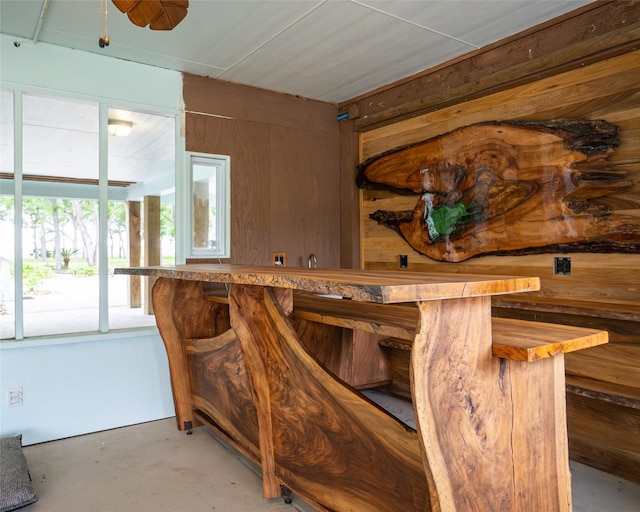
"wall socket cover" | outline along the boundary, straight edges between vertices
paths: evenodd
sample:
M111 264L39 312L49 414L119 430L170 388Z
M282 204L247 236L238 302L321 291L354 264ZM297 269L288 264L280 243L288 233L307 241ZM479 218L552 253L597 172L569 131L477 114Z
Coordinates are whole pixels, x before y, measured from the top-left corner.
M23 389L20 385L19 387L13 387L8 389L9 395L9 407L18 407L23 405Z
M571 275L571 257L554 257L554 275Z
M286 266L286 253L284 252L272 252L272 265L277 266Z

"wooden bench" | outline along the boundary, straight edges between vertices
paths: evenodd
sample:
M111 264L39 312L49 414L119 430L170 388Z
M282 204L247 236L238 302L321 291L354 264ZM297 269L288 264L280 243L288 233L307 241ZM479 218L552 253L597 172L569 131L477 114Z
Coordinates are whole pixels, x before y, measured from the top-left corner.
M408 342L413 341L418 320L418 309L410 306L363 303L311 295L297 294L294 299L294 315L300 319L373 333L386 338L394 338ZM493 339L492 352L495 357L529 362L563 353L567 353L607 343L608 337L606 331L546 323L494 317L492 321L492 333ZM412 345L408 344L403 345L408 349Z
M568 354L565 361L566 373L567 407L570 455L573 459L640 484L640 303L608 303L569 300L564 298L514 296L493 297L492 314L502 317L560 323L567 325L604 329L609 332L609 344L580 353Z

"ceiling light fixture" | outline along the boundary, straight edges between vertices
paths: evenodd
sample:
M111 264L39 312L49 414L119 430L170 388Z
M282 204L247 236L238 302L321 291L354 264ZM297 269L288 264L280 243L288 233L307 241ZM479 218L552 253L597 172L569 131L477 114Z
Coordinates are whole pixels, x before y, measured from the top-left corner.
M108 122L108 131L109 135L115 136L119 136L123 137L128 136L131 132L133 125L133 123L129 121L109 119Z

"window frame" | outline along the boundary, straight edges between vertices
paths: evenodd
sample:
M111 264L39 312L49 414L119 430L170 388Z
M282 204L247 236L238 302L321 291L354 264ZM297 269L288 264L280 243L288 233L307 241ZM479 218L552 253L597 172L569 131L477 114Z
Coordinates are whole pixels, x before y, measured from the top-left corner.
M173 183L178 188L178 176L182 175L182 165L184 152L184 140L181 135L181 115L170 109L156 108L120 101L115 102L101 97L79 94L64 94L44 88L31 88L2 83L2 90L12 94L13 116L13 178L9 180L2 180L3 193L12 193L14 200L14 272L13 285L15 296L14 337L0 339L3 346L7 343L17 342L22 344L29 341L40 343L47 338L53 340L91 336L97 332L102 336L116 333L123 330L152 331L157 327L138 327L121 329L109 327L108 274L108 262L107 203L112 200L121 201L121 197L112 197L112 192L108 182L108 141L107 124L110 108L119 108L130 109L155 115L173 118L174 134L176 142L174 160L175 164ZM23 197L31 195L24 187L22 154L23 150L23 96L32 94L67 100L89 101L96 104L99 110L98 143L99 147L98 164L98 182L95 200L99 201L98 246L99 290L99 314L97 330L55 333L24 337L24 316L23 297L23 280L14 277L23 274L22 233ZM175 254L176 262L185 261L179 255L185 251L180 246L179 219L176 217L176 241ZM180 209L176 203L176 212ZM119 107L112 107L116 102Z
M230 156L197 152L186 152L186 163L185 168L182 201L185 208L186 229L183 230L182 244L187 250L187 258L230 258L230 218L231 214L230 193L230 171L231 165ZM192 202L193 192L193 168L195 164L216 166L216 249L193 248L192 237L194 225Z

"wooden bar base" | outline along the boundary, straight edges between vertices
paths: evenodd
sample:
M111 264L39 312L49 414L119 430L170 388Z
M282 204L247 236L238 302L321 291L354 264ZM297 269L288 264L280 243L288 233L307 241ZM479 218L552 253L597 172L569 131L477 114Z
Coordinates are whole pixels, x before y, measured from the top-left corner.
M521 292L539 286L535 279L377 272L329 271L222 266L131 269L124 271L158 278L153 294L158 326L167 348L179 429L200 422L209 426L262 468L264 497L280 497L282 484L321 510L343 512L466 511L489 510L570 512L571 499L566 430L563 351L606 342L606 334L587 331L543 358L521 360L522 348L517 346L512 360L496 356L492 334L491 295ZM355 329L315 323L296 309L295 290L320 293L342 293L353 300L333 301L337 312L358 301L388 303L415 302L418 306L410 359L411 389L418 430L406 426L358 392L352 385L372 385L389 379L388 349L380 345L376 320L360 315ZM228 299L205 297L203 282L231 282ZM392 325L394 315L388 312L383 331L404 332ZM326 318L338 318L336 311L327 313Z

